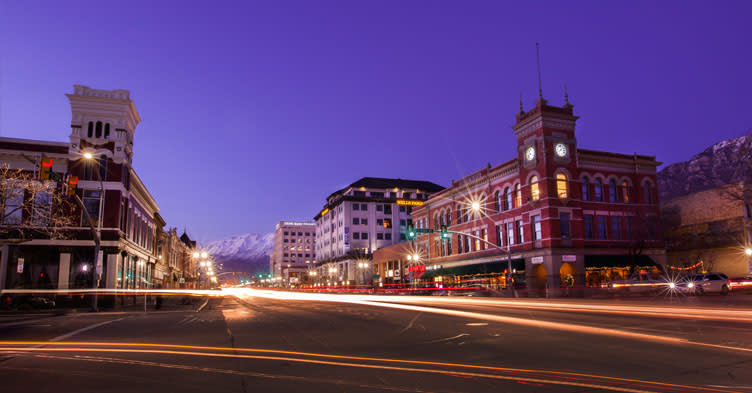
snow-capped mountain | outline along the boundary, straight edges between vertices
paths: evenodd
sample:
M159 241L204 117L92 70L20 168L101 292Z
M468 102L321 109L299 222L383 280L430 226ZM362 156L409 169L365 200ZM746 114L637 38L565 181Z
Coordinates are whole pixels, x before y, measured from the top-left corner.
M269 267L269 257L272 252L274 233L262 234L249 233L241 236L234 236L228 239L213 241L201 246L218 262L224 265L224 271L241 271L253 273L268 271Z
M677 197L727 184L752 180L752 134L722 141L711 146L687 161L673 164L665 167L657 174L657 178L661 202Z

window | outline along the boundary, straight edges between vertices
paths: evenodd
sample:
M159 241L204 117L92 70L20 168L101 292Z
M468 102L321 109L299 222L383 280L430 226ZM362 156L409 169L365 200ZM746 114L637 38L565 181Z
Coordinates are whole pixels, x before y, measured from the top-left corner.
M384 196L384 192L372 192L374 191L370 192L370 196L372 197L383 198Z
M381 204L377 204L379 205L376 205L376 211L379 212L383 211L383 206Z
M392 228L392 219L388 218L385 218L383 222L383 227L388 229L391 228Z
M519 183L515 185L515 197L514 206L515 208L521 206L522 202L522 198L521 187Z
M619 217L611 217L611 238L615 240L621 240L621 218Z
M392 234L390 233L386 233L384 234L385 240L392 240Z
M105 125L104 132L104 138L108 139L110 135L110 123L106 123Z
M540 240L542 237L542 231L540 219L540 216L536 215L537 216L531 216L531 226L532 232L531 230L533 240L536 241Z
M95 137L97 138L101 138L102 136L102 123L101 121L97 121L96 123L95 130Z
M622 184L622 201L625 203L629 203L630 199L629 185L628 185L627 181L623 181Z
M598 239L603 240L607 239L606 224L606 217L604 216L597 216L597 221Z
M570 214L568 213L561 213L560 216L560 228L561 238L564 239L570 239L571 237L570 224Z
M488 243L488 239L487 228L486 230L485 228L481 230L481 236L484 241L484 243L483 241L481 247L483 250L487 249Z
M510 191L509 187L505 187L503 197L504 199L503 204L504 202L503 209L505 211L511 209L513 205L512 194Z
M284 232L284 236L288 236L289 234L289 232Z
M352 210L355 211L359 211L359 209L360 205L356 203L354 205L353 203Z
M88 122L88 130L87 135L89 138L93 137L93 122Z
M100 196L101 192L98 190L84 190L83 195L82 201L85 208L92 220L95 226L99 225L98 224L99 216L99 210ZM89 225L85 216L82 212L82 221L83 225Z
M609 182L609 202L615 203L618 199L617 187L616 182L615 180L611 179Z
M362 211L366 211L368 210L367 207L369 205L365 204L360 204L360 210Z
M538 182L538 177L536 176L532 176L529 181L531 193L531 200L536 201L540 199L540 192Z
M361 232L361 239L363 240L367 240L368 238L368 234L367 232L363 232L362 234Z
M365 191L353 191L353 195L357 197L365 197L366 195Z
M503 224L501 225L497 225L495 229L496 229L497 240L496 244L499 248L503 246L503 239L504 235Z
M360 218L354 218L352 219L353 225L359 225L360 223Z
M384 220L382 219L377 219L376 224L377 222L377 227L382 227L384 224Z
M38 190L34 195L32 215L31 223L35 226L44 226L48 225L51 217L52 197L52 190L46 189Z
M519 221L516 221L517 231L517 243L520 244L524 243L524 229L521 220L517 220Z
M298 232L297 234L298 236L302 236L303 235L302 232Z
M403 213L407 211L406 210L405 206L399 206L399 212Z
M405 241L406 239L406 237L404 233L400 233L399 239L402 241ZM391 237L391 234L388 235Z
M406 225L406 220L404 219L400 219L400 225L401 227L405 227Z
M4 195L3 224L11 224L9 225L21 224L23 215L23 209L22 207L24 199L24 188L15 187L13 188L8 188L7 195Z
M284 239L283 241L284 243L288 243L290 241L288 239Z
M392 214L392 208L391 204L385 204L384 207L384 214Z
M582 195L582 200L586 200L584 201L590 200L589 185L589 179L588 177L584 177L582 181L581 189Z
M502 205L501 194L499 191L496 191L494 195L495 205L495 209L497 212L501 212L502 211L501 208Z
M360 233L358 232L353 232L352 234L353 240L359 240L360 238Z
M594 199L597 201L603 201L603 184L601 179L597 178L596 178L594 182L595 183L594 190Z
M471 248L471 241L469 236L465 235L464 238L464 245L465 245L464 249L466 253L470 252L471 251L470 246Z
M458 249L458 254L461 254L463 251L463 235L457 235Z
M462 213L460 205L457 205L456 212L457 224L461 224L462 222Z
M451 209L447 210L445 217L446 217L445 225L449 226L453 225L451 223Z
M559 198L567 198L568 196L567 181L567 176L563 173L558 173L556 176L557 194Z
M514 239L514 231L513 227L511 223L507 223L509 224L506 224L507 230L507 245L509 246L515 244Z
M376 237L378 241L379 240L383 240L383 233L377 233Z
M593 216L591 215L586 215L584 216L585 228L585 238L588 239L593 239L594 235L593 226Z
M644 202L648 204L652 204L653 202L653 198L652 193L653 195L651 183L647 182L646 182L643 187L644 197Z

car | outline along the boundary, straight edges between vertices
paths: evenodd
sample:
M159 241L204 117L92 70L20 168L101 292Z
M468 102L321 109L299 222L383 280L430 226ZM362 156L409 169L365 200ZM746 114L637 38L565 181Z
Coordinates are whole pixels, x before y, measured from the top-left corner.
M747 289L752 290L752 274L746 276L731 278L730 281L730 287L732 290Z
M678 284L676 288L681 292L698 295L710 293L718 293L722 295L728 295L732 288L730 279L725 274L721 273L710 272L710 273L695 274L695 275L689 277Z
M661 290L670 284L666 280L654 277L649 273L633 273L628 279L614 281L601 285L606 288L607 288L610 293L643 293L656 292Z

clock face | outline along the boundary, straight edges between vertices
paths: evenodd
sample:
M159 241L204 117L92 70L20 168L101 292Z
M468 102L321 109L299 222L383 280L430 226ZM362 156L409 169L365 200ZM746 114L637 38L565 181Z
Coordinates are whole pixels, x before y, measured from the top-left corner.
M532 161L535 157L535 151L534 147L530 146L526 151L525 156L528 161Z
M567 147L566 145L562 143L558 143L555 147L555 152L557 156L561 157L565 157L567 153Z

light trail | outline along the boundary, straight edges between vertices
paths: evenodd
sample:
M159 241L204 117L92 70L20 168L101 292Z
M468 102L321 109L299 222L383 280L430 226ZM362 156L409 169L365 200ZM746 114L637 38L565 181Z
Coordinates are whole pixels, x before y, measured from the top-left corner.
M218 290L177 289L111 289L101 288L97 289L91 288L82 288L80 289L10 289L0 290L0 295L83 295L87 294L108 295L163 295L167 296L172 295L205 296L225 296L229 293Z
M733 392L730 390L721 390L634 379L602 376L590 374L543 370L522 369L466 364L383 358L377 358L265 349L197 346L144 343L63 342L53 343L42 341L0 341L0 350L19 352L83 352L157 354L284 361L322 365L437 374L475 377L571 386L635 393L656 392L689 392L694 391ZM423 366L421 367L406 367L401 365ZM429 365L438 368L424 368ZM43 344L46 348L35 347ZM35 345L30 348L22 345ZM201 351L220 351L218 352L199 352ZM127 358L121 361L128 362Z

